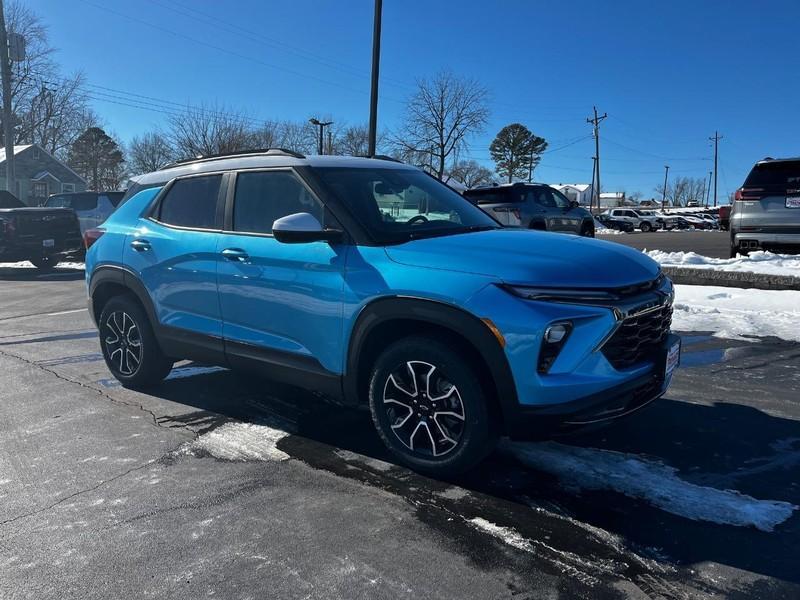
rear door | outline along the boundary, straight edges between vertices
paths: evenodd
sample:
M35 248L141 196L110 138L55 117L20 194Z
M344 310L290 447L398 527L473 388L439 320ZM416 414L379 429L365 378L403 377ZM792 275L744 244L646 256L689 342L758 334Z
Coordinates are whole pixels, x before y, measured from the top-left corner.
M159 324L173 328L172 333L189 332L202 335L210 345L221 351L222 324L217 289L218 242L222 223L222 207L226 175L215 173L178 178L165 188L151 214L140 219L134 232L127 236L124 251L124 264L133 270L144 284L153 301Z
M319 242L289 244L279 242L272 236L272 225L276 219L295 213L311 213L325 226L339 227L320 202L292 169L271 169L241 172L236 175L229 203L226 231L220 235L217 249L221 259L219 266L219 287L226 352L231 363L260 359L315 371L321 366L327 371L339 372L341 368L342 310L346 245Z

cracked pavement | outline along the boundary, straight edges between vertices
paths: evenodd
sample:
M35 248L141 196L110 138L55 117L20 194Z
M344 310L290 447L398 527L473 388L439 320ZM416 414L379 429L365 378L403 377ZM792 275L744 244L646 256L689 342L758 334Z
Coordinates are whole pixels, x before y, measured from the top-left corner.
M394 598L416 595L434 598L761 598L800 597L800 522L796 512L772 532L692 520L612 491L578 490L563 486L553 475L532 469L499 451L472 473L453 481L433 481L390 463L364 413L342 410L288 387L225 371L172 379L146 395L111 385L85 307L82 272L45 277L0 268L0 573L0 598L195 598L206 595L228 598ZM800 505L800 427L798 345L774 340L727 342L696 332L684 336L684 364L666 398L617 426L561 442L662 460L688 481ZM265 425L287 432L276 443L284 459L228 461L200 452L181 452L197 437L237 424Z

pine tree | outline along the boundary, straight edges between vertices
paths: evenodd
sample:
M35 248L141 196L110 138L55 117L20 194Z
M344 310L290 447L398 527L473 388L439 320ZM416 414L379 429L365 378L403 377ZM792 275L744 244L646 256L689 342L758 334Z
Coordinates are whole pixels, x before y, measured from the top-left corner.
M548 144L545 139L535 135L526 127L519 123L504 126L490 145L490 154L496 165L496 172L511 183L515 179L522 179L528 177L539 162L541 153L547 148Z
M90 127L76 139L70 148L67 161L69 166L86 180L90 189L98 191L116 189L120 184L124 174L123 169L124 158L121 150L116 142L102 129L98 127Z

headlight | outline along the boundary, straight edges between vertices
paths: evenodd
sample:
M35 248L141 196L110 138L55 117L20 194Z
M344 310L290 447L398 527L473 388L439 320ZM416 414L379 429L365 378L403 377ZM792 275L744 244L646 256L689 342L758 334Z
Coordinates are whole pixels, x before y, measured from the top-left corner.
M573 288L555 288L520 286L502 285L503 289L519 297L531 300L580 304L603 304L621 299L619 295L608 291L600 290Z

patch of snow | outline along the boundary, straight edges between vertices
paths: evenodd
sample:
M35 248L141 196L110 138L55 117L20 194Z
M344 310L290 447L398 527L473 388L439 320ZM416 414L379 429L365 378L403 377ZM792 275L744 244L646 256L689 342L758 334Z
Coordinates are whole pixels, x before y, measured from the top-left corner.
M650 257L664 266L687 267L725 271L746 272L763 274L795 276L800 277L800 255L777 254L764 251L753 252L748 255L727 259L707 257L693 252L667 252L659 250L644 251Z
M167 380L178 379L213 373L227 370L226 368L217 366L189 366L185 367L180 367L174 368L166 378Z
M231 422L205 433L183 446L177 453L198 456L209 455L219 459L233 461L280 461L290 458L287 454L277 448L277 443L289 434L285 431L264 425L248 423Z
M679 331L711 331L715 337L734 339L773 336L791 341L800 341L800 291L788 290L784 291L748 289L711 286L675 285L675 301L672 328Z
M504 443L503 448L528 466L553 474L566 486L577 489L614 491L632 498L644 500L661 509L684 518L737 526L752 526L767 532L788 519L798 507L784 501L760 500L733 490L723 490L694 484L679 478L676 469L661 462L635 455L600 449L576 447L550 441L541 443Z
M534 548L531 542L526 539L513 529L505 527L499 526L481 517L476 517L469 520L472 525L511 546L517 549L532 553L534 552Z
M82 262L59 262L54 269L55 273L61 269L68 269L85 270L85 264ZM0 262L0 268L22 268L36 270L36 268L30 261L18 261L20 262L8 263L4 263Z
M605 227L601 222L594 218L595 234L598 235L611 235L626 234L622 231Z

